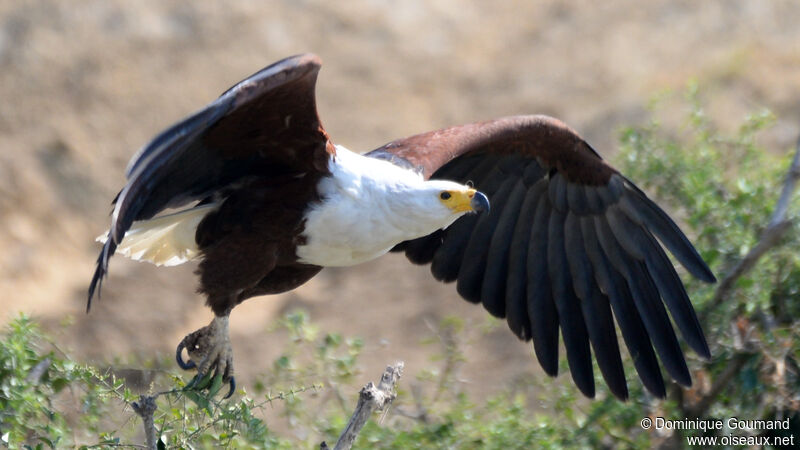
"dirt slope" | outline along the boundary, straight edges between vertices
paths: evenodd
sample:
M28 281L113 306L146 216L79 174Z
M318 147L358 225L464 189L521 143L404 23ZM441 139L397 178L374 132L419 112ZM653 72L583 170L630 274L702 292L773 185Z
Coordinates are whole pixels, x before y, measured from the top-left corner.
M284 56L305 51L317 52L325 61L317 87L321 117L334 141L363 152L398 137L457 123L519 113L546 113L559 117L581 132L603 155L613 154L619 126L646 120L646 100L663 89L681 89L690 77L697 77L710 101L710 114L726 125L737 124L746 112L765 105L781 118L767 138L776 149L786 149L797 136L800 111L800 5L793 1L620 1L464 2L453 0L387 2L371 0L336 2L313 0L204 2L95 0L19 2L0 1L0 254L0 317L3 321L23 310L44 320L79 358L97 361L121 360L132 366L155 355L169 356L182 335L206 323L212 317L196 294L191 265L163 270L115 258L102 297L89 317L84 314L85 293L98 247L92 240L108 226L109 202L122 185L124 166L131 155L161 129L203 105L239 79ZM361 336L367 341L363 369L373 379L387 362L402 358L412 373L427 365L431 349L419 343L433 332L424 324L452 314L464 317L473 325L485 322L484 310L460 300L452 287L435 283L425 268L410 266L402 257L392 256L349 270L328 270L294 293L248 301L232 315L232 331L240 381L244 386L280 352L282 336L265 332L275 314L303 305L323 329ZM502 326L469 348L470 365L464 372L475 392L493 392L498 385L539 370L527 345L521 344Z

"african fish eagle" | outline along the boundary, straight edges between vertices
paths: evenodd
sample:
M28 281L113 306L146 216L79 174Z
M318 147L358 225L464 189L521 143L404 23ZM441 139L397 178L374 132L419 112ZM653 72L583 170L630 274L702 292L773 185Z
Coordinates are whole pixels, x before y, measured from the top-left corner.
M327 266L348 266L372 260L390 251L403 251L414 264L430 264L435 279L455 283L458 293L468 301L482 304L490 314L504 319L518 339L532 342L537 359L548 374L557 375L560 328L573 381L587 397L595 394L591 351L612 394L624 400L628 394L613 317L646 389L659 398L666 392L656 354L673 380L690 387L690 375L667 310L690 348L709 359L709 348L687 293L662 244L694 277L714 283L715 277L676 223L629 180L609 165L574 131L556 119L539 115L507 117L429 132L395 141L362 155L332 143L317 116L314 88L321 61L308 53L280 60L232 87L211 104L161 133L135 155L126 169L127 183L115 199L111 222L88 293L87 311L108 270L109 258L117 251L131 258L169 266L197 259L200 288L215 316L209 325L187 335L177 347L176 361L184 369L197 369L198 377L213 370L234 388L233 356L228 333L228 316L236 305L253 296L282 293L297 288ZM182 208L176 213L158 215L166 208Z

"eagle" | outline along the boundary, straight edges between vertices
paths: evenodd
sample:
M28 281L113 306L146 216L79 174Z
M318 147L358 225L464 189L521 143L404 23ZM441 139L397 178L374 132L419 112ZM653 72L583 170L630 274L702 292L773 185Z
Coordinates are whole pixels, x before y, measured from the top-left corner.
M622 400L628 396L615 322L644 387L655 396L665 397L665 385L658 359L675 382L690 387L691 377L672 323L676 325L687 345L702 358L711 358L708 344L689 298L665 247L692 276L709 283L716 282L713 273L675 222L640 189L601 158L593 148L561 121L542 115L513 116L437 130L394 141L362 155L332 142L318 118L314 88L322 61L314 54L303 54L280 60L231 87L212 103L159 134L132 158L125 171L127 182L113 202L110 229L97 240L104 242L88 292L87 313L108 271L109 260L116 251L135 260L167 266L198 260L199 289L215 316L210 324L187 335L177 346L176 359L181 368L219 376L235 390L233 353L229 338L229 315L238 304L251 297L286 292L301 286L326 267L357 265L391 252L403 252L413 264L428 265L435 280L455 283L458 294L469 302L481 304L493 316L504 319L518 339L532 342L535 355L546 374L558 374L560 331L571 376L579 390L589 398L595 395L592 354L611 393Z

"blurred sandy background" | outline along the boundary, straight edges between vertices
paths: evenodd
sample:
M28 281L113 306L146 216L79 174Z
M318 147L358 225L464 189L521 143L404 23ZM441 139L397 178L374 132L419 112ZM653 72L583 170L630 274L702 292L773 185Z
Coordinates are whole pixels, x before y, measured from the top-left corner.
M108 226L110 201L123 184L123 171L130 156L163 128L209 102L229 86L276 59L311 50L325 61L317 84L321 119L335 142L363 152L395 138L448 125L512 114L546 113L560 118L575 128L604 155L613 155L620 126L647 121L647 100L664 89L682 89L690 78L697 77L709 102L709 114L726 126L738 124L747 112L766 106L780 118L765 139L771 148L787 150L800 131L800 3L793 1L610 1L466 2L454 0L271 1L185 2L174 1L0 1L0 315L3 322L23 311L38 317L78 359L137 367L144 361L167 361L182 336L209 321L212 315L195 292L194 265L163 269L115 258L101 298L89 317L84 314L85 294L99 247L92 240ZM350 269L326 270L304 287L285 295L249 300L232 314L232 337L240 384L246 386L278 355L286 337L266 330L274 317L295 307L305 307L322 329L365 338L362 382L376 377L387 363L404 359L411 373L428 366L433 347L419 344L434 334L425 322L435 323L445 315L459 315L474 325L485 323L484 311L457 298L454 287L433 282L427 268L411 267L402 256L387 256L372 264ZM476 391L493 392L499 384L539 371L529 349L502 326L470 346L464 375Z

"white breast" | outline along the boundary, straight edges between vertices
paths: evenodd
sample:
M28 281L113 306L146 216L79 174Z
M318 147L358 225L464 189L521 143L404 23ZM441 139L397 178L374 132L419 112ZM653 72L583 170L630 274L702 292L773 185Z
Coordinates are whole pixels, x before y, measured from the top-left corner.
M435 192L424 196L419 193L425 189L425 182L420 174L399 167L385 161L358 155L338 145L336 156L330 163L331 176L323 178L318 187L322 201L311 206L307 212L304 233L307 239L306 244L297 247L297 255L301 262L323 266L347 266L369 261L388 252L391 248L400 242L429 234L437 229L448 225L460 216L445 210L440 211ZM429 204L425 203L429 195L432 199Z

